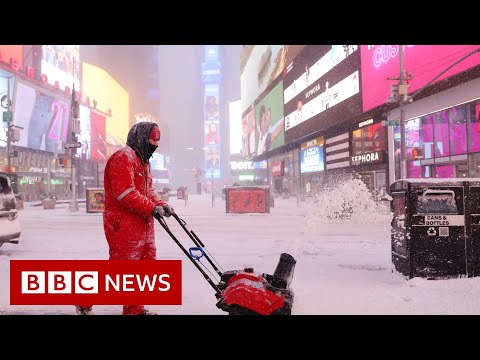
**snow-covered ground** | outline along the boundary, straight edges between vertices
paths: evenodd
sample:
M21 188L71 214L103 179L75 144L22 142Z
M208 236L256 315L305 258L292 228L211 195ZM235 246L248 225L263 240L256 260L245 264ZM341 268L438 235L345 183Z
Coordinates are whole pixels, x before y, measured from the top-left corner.
M233 214L225 212L225 201L217 198L213 207L210 195L191 195L187 201L169 198L177 213L198 236L209 252L225 271L253 267L256 271L272 274L283 251L291 254L297 261L291 286L295 296L293 308L293 315L326 314L480 314L480 278L469 278L442 280L430 280L415 278L408 281L392 272L390 245L390 213L385 210L365 208L349 220L329 219L325 215L332 212L332 202L319 195L317 204L310 200L300 202L294 197L288 199L276 198L270 214ZM0 314L75 314L73 306L14 306L9 304L9 268L11 259L108 259L108 249L103 232L102 213L86 213L84 203L78 212L71 212L66 204L58 204L52 211L28 202L20 213L22 232L19 244L4 244L0 249ZM156 233L157 259L181 259L183 264L183 304L176 306L146 306L159 314L208 315L228 315L217 308L214 291L161 226L157 223ZM187 248L194 245L174 219L167 219L167 223L177 237ZM95 314L121 314L121 305L99 305L94 308Z

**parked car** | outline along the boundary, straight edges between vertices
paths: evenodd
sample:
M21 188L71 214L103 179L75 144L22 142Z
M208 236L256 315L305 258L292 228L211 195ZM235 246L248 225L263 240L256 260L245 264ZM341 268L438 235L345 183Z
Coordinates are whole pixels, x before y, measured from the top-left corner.
M0 247L6 242L18 244L19 240L15 240L21 236L21 229L18 217L17 201L12 188L10 179L6 173L0 172Z

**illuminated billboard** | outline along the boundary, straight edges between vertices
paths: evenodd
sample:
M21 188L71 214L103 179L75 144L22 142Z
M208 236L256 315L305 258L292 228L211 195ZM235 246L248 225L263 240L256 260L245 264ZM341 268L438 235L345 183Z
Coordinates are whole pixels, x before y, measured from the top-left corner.
M77 137L77 140L82 144L80 149L78 149L76 156L85 159L90 159L91 155L91 136L90 113L90 108L80 105L80 132Z
M390 85L395 83L387 78L397 78L399 74L399 52L398 45L362 45L361 48L363 112L385 103L390 94ZM407 73L412 75L407 92L412 93L428 83L441 72L461 58L480 47L479 45L404 45L404 68ZM480 53L476 53L457 64L438 78L434 83L480 64Z
M255 121L257 130L256 149L257 147L256 154L257 156L284 145L284 119L283 96L283 81L280 81L277 85L260 100L255 106Z
M79 57L80 51L80 45L42 45L41 73L47 76L49 84L54 85L56 81L58 81L60 90L64 90L66 85L71 88L74 84L77 91L81 90L80 85L80 61Z
M19 69L23 69L23 62L22 64L23 56L23 45L0 45L0 60L3 62L10 64L11 60L11 59L15 59L17 63L17 65Z
M15 145L32 149L60 153L64 153L63 145L67 140L69 130L70 102L57 98L44 90L39 88L30 86L18 81L16 86L13 107L13 121L16 126L22 127L20 140Z
M358 45L308 45L302 51L286 68L284 74L284 101L285 123L285 144L299 139L306 134L318 132L361 113L362 107L361 101L359 72L360 66L360 53Z
M277 78L284 70L287 65L298 55L305 45L244 45L241 55L240 63L241 79L241 109L242 113L248 109L273 80Z
M98 113L91 111L90 116L90 129L91 147L91 151L90 153L91 159L102 161L106 161L108 157L107 149L106 136L106 121L105 116L99 115Z
M236 100L238 101L233 101L229 102L229 119L230 141L230 154L241 154L242 150L242 119L240 107L240 100Z
M319 137L306 143L301 144L301 152L300 173L310 173L323 171L325 169L324 154L324 137Z
M90 64L83 62L82 67L83 94L88 94L90 101L97 100L96 108L102 112L107 113L111 110L111 116L106 118L106 139L112 139L117 147L120 140L123 145L126 143L128 132L130 128L129 113L129 94L113 77L104 70Z
M217 84L206 83L204 86L204 142L206 151L204 173L206 179L220 178L220 149L219 126L219 85Z

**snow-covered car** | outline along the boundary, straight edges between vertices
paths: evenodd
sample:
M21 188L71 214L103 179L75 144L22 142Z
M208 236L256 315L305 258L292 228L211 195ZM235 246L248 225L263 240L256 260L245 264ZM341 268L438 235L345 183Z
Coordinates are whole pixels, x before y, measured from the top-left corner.
M18 217L18 212L16 199L12 189L10 179L6 173L0 172L0 247L6 242L18 244L19 240L15 240L21 236L21 229Z

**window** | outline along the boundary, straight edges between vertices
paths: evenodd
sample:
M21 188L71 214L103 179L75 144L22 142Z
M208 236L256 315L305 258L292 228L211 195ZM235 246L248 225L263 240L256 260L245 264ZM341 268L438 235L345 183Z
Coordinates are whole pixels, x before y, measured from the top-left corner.
M452 155L467 154L467 130L466 125L467 121L466 112L466 104L462 105L456 106L448 110L449 117L451 134L452 150Z
M445 157L450 155L449 136L449 124L447 116L447 110L446 110L432 114L433 118L434 129L435 147L435 157Z
M352 136L352 143L353 155L359 155L373 152L377 151L386 150L387 128L378 123L353 131Z
M475 101L477 102L472 103L470 107L470 118L469 125L471 142L470 140L469 151L472 152L480 152L480 101Z

